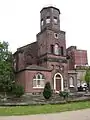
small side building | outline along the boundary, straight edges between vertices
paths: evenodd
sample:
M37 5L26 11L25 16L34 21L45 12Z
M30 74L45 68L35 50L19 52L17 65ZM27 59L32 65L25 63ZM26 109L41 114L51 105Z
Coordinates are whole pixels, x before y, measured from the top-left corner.
M86 50L81 50L76 48L78 47L74 46L69 46L71 47L67 48L67 53L68 61L68 65L69 73L68 71L69 77L69 85L70 89L72 89L76 88L77 90L77 86L80 86L84 81L85 83L85 77L86 71L89 67L88 63L87 52ZM74 77L71 75L76 75Z

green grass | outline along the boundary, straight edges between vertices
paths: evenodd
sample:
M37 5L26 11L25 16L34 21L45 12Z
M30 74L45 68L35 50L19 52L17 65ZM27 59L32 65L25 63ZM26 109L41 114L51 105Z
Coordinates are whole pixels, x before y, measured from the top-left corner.
M34 106L23 106L9 107L0 107L0 116L4 116L19 115L27 115L34 114L38 114L45 113L43 114L48 113L54 113L59 112L70 111L74 110L83 109L90 108L90 101L85 101L87 102L79 102L71 103L63 104L49 105Z

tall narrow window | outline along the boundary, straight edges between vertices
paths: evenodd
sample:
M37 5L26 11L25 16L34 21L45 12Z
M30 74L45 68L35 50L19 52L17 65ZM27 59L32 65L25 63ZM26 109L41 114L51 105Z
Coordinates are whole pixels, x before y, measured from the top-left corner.
M46 20L46 24L49 23L50 23L50 16L47 16Z
M54 45L51 45L51 52L53 55L54 51Z
M70 87L74 87L74 81L73 77L70 77L69 79L69 83Z
M58 34L56 33L54 33L54 36L57 40L58 38Z
M58 44L55 44L54 49L54 54L59 55L59 48Z
M41 21L41 26L43 26L44 22L42 18Z
M57 17L54 17L54 23L57 24L58 20L57 22Z
M61 48L61 56L63 56L64 55L63 48L62 46Z

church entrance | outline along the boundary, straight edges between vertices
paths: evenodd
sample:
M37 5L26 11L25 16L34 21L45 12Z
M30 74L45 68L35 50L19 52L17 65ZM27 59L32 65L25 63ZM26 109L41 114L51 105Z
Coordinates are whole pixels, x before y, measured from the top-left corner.
M54 90L57 91L63 91L63 78L61 74L60 73L56 73L54 76Z

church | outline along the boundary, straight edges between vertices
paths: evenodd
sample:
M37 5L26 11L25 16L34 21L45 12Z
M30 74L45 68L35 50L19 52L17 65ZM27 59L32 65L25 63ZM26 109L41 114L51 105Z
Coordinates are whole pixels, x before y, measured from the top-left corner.
M64 31L60 30L60 11L58 8L51 6L47 7L44 7L40 12L40 31L36 36L37 40L35 42L19 48L17 50L14 54L14 68L16 76L15 75L16 82L24 87L25 93L40 93L43 91L45 84L45 83L49 81L51 85L53 91L57 92L60 91L64 91L66 88L71 89L77 90L77 69L76 71L77 66L82 66L86 67L88 63L87 56L87 51L85 50L77 50L76 46L72 46L68 48L66 48L66 41L65 34L66 34ZM80 76L78 79L79 80Z

